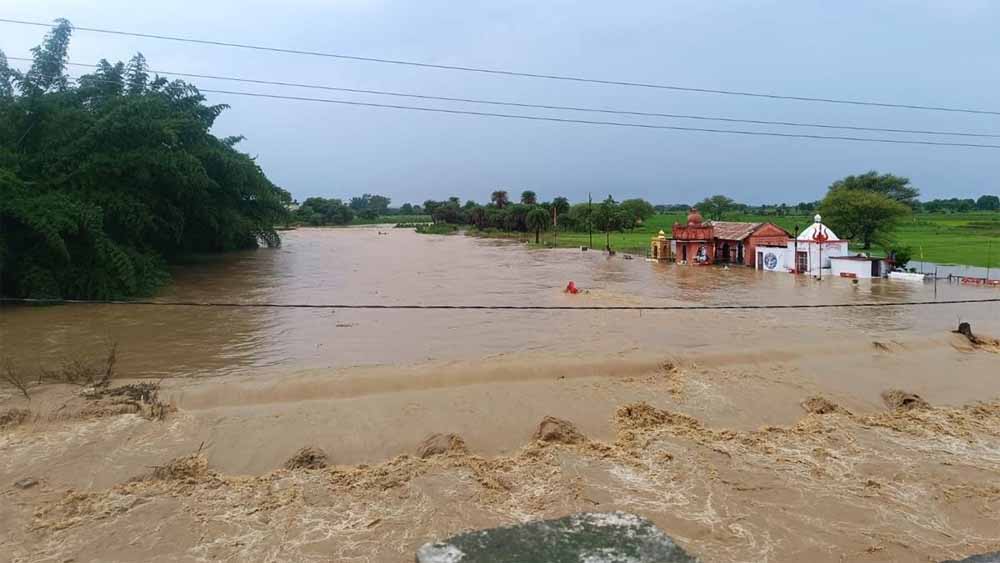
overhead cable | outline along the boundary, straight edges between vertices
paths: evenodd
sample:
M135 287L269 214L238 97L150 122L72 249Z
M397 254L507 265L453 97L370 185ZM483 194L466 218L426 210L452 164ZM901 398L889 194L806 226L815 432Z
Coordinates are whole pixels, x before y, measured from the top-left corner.
M172 301L140 300L88 300L64 299L0 298L0 304L47 305L61 304L76 305L120 305L174 307L197 307L291 309L346 309L383 310L500 310L523 311L543 310L552 311L661 311L744 310L869 308L993 303L1000 303L1000 298L926 301L794 304L646 305L499 305L447 304L301 304L279 303Z
M793 101L918 110L991 115L1000 115L1000 111L982 109L902 103L894 103L864 100L787 95L770 93L705 88L656 83L639 82L517 71L480 67L438 64L406 60L352 55L337 53L285 48L157 34L78 26L73 26L73 30L95 33L153 39L177 42L319 57L374 63L398 65L505 76L629 87L667 90L693 93L725 95ZM51 23L4 18L0 18L0 22L13 24L44 27L53 27Z
M586 112L631 116L694 120L784 126L896 133L989 138L1000 138L1000 134L979 133L963 131L947 131L874 127L806 122L775 121L726 117L623 110L616 109L527 103L444 96L331 86L293 82L256 79L209 74L203 74L149 69L150 73L167 76L216 80L264 85L399 97L429 100L563 111ZM71 66L93 68L99 65L67 62ZM8 57L8 60L32 62L32 59L24 57Z

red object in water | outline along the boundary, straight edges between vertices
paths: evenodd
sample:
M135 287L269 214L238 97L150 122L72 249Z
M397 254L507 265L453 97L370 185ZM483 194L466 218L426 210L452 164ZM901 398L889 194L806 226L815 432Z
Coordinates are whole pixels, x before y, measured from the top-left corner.
M579 291L574 282L570 281L566 287L564 291L564 292L572 294L577 294Z

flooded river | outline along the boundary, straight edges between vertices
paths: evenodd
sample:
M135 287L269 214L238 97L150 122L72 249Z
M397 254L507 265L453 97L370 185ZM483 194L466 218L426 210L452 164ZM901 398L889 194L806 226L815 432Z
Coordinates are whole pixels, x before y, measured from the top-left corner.
M469 359L528 352L560 354L617 354L656 349L695 349L725 340L746 347L781 339L827 338L833 334L862 332L873 335L938 333L964 319L999 333L1000 304L922 307L749 311L570 311L340 310L160 307L97 305L0 309L0 342L4 354L22 362L49 364L99 355L109 340L119 342L121 370L137 377L180 377L282 372L306 369ZM374 228L302 229L285 233L283 247L225 255L175 270L173 282L157 295L156 300L300 304L598 305L805 304L990 298L1000 296L999 290L938 282L924 284L882 280L824 279L760 272L745 268L687 267L569 249L539 250L514 242L459 236L425 236L407 230ZM590 293L572 296L560 291L570 279Z
M97 403L73 385L32 386L30 400L9 386L0 386L0 484L35 478L38 486L1 491L13 502L0 502L0 550L20 561L297 561L408 562L422 543L472 529L580 512L621 510L647 517L703 561L937 561L964 557L1000 546L1000 339L1000 303L895 307L657 311L331 310L327 309L86 305L0 308L1 351L25 369L102 356L109 341L118 342L120 377L157 378L164 419L140 416L124 396ZM285 234L283 247L228 255L178 269L157 300L288 304L587 305L830 304L997 298L1000 290L958 284L812 278L735 268L677 266L569 249L533 249L518 243L377 228L300 229ZM329 459L327 469L288 470L306 445ZM982 338L974 342L949 332L966 320ZM426 445L445 439L448 455L429 455ZM561 292L570 280L586 291L575 296ZM2 429L17 411L20 427Z

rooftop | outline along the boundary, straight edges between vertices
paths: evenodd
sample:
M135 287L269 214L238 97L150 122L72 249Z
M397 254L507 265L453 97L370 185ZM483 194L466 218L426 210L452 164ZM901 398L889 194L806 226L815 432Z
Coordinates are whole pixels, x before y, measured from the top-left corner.
M754 223L744 222L713 221L706 223L714 228L714 236L719 239L734 240L742 240L748 237L764 223L756 222Z

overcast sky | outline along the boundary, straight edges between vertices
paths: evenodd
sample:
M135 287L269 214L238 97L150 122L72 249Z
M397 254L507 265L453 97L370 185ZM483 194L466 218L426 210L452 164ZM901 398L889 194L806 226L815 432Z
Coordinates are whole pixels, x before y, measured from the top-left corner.
M723 89L999 110L1000 3L983 0L924 1L634 2L505 1L486 6L477 2L329 0L240 1L6 0L0 6L0 17L46 21L64 16L77 25L413 61ZM395 204L456 196L484 201L493 189L535 190L543 200L561 194L575 201L593 196L644 197L656 203L691 202L719 192L749 203L792 202L819 199L833 179L871 169L909 176L926 198L1000 193L999 150L790 139L534 122L209 94L209 101L233 105L216 123L216 135L246 135L242 150L256 156L269 177L301 200L308 196L347 197L365 192L388 194ZM153 69L451 96L674 113L916 129L937 129L1000 133L1000 117L770 100L496 76L111 36L77 31L69 51L72 62L125 59L142 50ZM629 121L624 117L405 100L394 98L201 80L192 80L198 87L599 120ZM27 56L45 29L0 23L0 47L10 56ZM685 126L747 129L753 127L645 117L636 121ZM763 130L794 132L799 129L759 126ZM1000 139L970 139L974 142L1000 145ZM801 132L834 134L838 132L808 129Z

